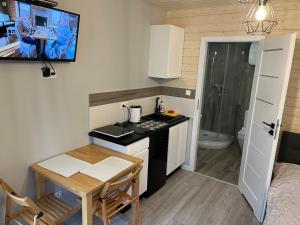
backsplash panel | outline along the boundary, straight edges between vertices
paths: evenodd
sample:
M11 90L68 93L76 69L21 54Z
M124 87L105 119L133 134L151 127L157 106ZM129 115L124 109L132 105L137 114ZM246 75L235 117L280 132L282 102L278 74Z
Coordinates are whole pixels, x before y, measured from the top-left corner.
M160 86L156 87L146 88L127 90L119 91L108 92L98 93L94 93L89 95L89 103L90 107L115 103L120 102L133 100L156 96L161 95L165 95L170 96L190 99L194 99L195 97L195 90L191 90L191 96L189 96L185 95L186 89L170 87Z
M100 105L92 107L89 108L89 124L90 130L100 127L113 124L114 123L119 122L123 122L127 120L128 120L128 111L126 110L121 110L120 107L122 101L120 102L103 105ZM153 97L142 98L129 101L128 102L129 105L140 105L144 108L143 109L142 115L145 115L153 113L155 108L155 100L157 96L153 96Z

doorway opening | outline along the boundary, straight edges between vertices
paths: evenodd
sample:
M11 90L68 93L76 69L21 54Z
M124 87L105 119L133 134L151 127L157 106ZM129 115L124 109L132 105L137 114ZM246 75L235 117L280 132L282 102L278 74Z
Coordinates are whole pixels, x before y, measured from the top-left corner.
M250 101L255 69L256 58L259 45L257 44L263 37L238 37L221 38L205 38L202 42L201 50L202 58L202 70L200 70L201 65L199 65L199 74L197 90L199 95L199 109L198 113L199 121L197 124L197 134L195 146L195 160L194 171L199 173L234 185L238 184L240 166L241 162L243 145L246 131L246 124Z
M258 44L249 42L238 42L232 43L218 42L210 42L208 45L206 71L204 81L202 104L202 111L200 112L202 116L199 129L197 163L196 172L237 185L239 176L239 171L246 128L245 127L250 100L255 68L255 61Z
M255 40L251 39L256 37L244 37L242 41L237 37L233 37L233 41L226 41L226 38L204 38L201 42L201 46L198 81L196 93L196 99L199 103L195 106L192 136L190 162L190 169L196 170L196 165L200 130L201 126L200 120L204 100L205 86L205 81L209 49L209 42L259 42L259 45L250 100L249 114L246 125L246 132L241 163L238 185L238 189L245 197L260 223L264 218L269 187L270 187L277 146L279 138L279 132L281 124L292 64L297 33L283 35ZM219 135L222 133L220 129Z

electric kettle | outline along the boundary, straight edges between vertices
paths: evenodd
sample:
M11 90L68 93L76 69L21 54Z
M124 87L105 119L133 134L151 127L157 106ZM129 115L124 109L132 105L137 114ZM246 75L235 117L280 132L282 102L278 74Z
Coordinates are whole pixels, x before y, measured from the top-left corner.
M138 105L137 106L133 105L134 106L130 106L129 109L129 122L135 123L139 123L141 120L142 110L142 106Z

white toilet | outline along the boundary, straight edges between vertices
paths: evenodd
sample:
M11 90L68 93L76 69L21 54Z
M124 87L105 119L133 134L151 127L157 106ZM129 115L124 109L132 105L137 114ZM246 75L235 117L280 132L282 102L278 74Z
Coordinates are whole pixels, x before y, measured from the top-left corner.
M248 111L245 112L245 116L244 123L242 128L238 133L238 139L239 145L242 151L243 151L244 140L245 138L246 131L246 127L248 115Z

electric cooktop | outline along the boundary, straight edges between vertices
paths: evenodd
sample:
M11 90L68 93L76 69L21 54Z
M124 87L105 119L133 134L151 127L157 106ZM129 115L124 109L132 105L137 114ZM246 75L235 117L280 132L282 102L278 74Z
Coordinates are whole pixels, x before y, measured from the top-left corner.
M93 130L94 132L110 136L115 138L119 138L127 135L130 134L134 133L135 132L131 129L121 126L120 126L111 125L107 126L99 128Z

